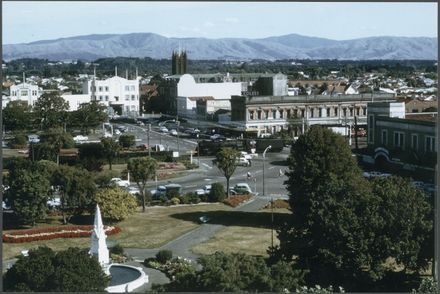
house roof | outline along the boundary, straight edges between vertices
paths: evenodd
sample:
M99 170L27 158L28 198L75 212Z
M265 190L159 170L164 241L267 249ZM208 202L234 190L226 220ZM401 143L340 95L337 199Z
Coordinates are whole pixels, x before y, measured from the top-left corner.
M406 114L406 115L405 119L408 120L418 121L435 122L437 121L437 113L433 114L434 113L419 113L417 114Z
M205 101L210 100L215 100L213 96L195 96L191 97L188 97L189 100L193 101L197 101L201 100Z

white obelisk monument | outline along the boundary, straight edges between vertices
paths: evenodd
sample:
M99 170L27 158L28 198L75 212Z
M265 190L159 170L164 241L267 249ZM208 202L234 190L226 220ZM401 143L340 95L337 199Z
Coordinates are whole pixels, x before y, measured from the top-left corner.
M97 204L94 220L94 226L91 237L92 241L91 244L91 248L89 254L97 257L99 262L105 271L109 264L109 251L107 247L106 241L106 237L99 207Z

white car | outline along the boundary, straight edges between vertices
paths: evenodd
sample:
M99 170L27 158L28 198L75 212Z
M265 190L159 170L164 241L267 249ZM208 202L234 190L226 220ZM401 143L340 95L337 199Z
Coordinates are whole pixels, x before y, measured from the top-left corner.
M237 158L236 163L236 165L241 166L250 166L250 164L249 160L243 157L239 157L241 158Z
M175 129L171 129L169 132L171 135L176 136L178 135L177 131Z
M222 137L221 136L220 134L215 134L211 136L210 137L211 140L216 140Z
M111 182L114 182L117 186L121 187L128 188L130 184L128 180L123 180L120 178L113 178L112 177Z
M80 135L75 136L73 139L76 143L77 142L87 141L88 139L88 137L86 136Z
M130 187L130 185L127 189L128 192L133 195L140 194L140 191L138 187Z
M113 132L117 135L120 135L121 133L121 131L117 129Z
M160 130L160 132L164 133L168 133L168 129L166 127L162 126L161 126L159 130Z

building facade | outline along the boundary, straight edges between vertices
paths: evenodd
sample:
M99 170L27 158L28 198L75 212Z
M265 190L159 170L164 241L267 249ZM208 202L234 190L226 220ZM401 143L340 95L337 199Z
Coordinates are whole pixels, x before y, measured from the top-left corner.
M9 96L5 97L5 99L3 102L3 108L11 101L21 101L25 102L30 106L34 106L34 105L37 100L43 93L43 89L35 85L27 83L20 83L22 84L12 85L10 88L9 92Z
M353 125L356 116L358 125L367 125L367 104L374 101L395 101L394 95L390 94L361 94L359 95L346 95L330 96L326 95L278 96L232 96L231 101L231 125L244 131L255 131L259 133L275 133L288 127L289 123L297 124L293 131L295 136L303 133L306 127L310 125L325 125L331 127Z
M402 165L404 169L410 170L414 170L419 167L433 169L436 163L437 149L436 127L437 113L431 113L422 114L418 113L405 113L405 102L397 102L395 103L372 103L368 105L368 137L367 141L369 150L373 157L375 163L387 162Z
M115 112L122 115L138 115L140 106L139 97L139 83L138 79L132 80L116 76L103 80L88 80L83 83L83 95L90 95L90 100L95 99Z

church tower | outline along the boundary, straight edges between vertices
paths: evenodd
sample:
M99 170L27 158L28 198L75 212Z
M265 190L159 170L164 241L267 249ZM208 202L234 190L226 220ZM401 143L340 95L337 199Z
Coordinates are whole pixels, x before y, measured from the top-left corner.
M91 248L89 254L97 257L100 264L104 267L109 264L109 251L106 244L106 237L99 207L97 204L96 208L94 220L94 227L92 233L91 240L92 238Z
M187 54L185 50L181 51L180 49L177 51L173 50L172 57L172 75L182 75L186 73L187 73Z

